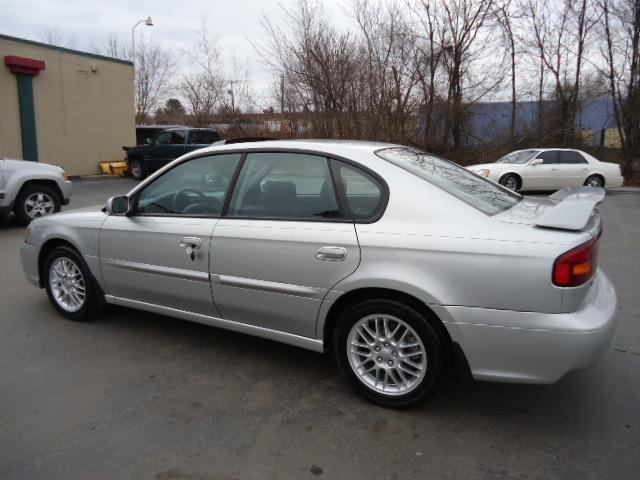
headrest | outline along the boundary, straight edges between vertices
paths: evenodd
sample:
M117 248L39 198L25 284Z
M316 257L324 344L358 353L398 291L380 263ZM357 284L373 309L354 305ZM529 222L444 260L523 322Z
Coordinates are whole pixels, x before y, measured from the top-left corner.
M294 183L290 181L271 181L266 184L265 199L268 201L277 201L281 202L290 201L295 201L297 194L296 187Z

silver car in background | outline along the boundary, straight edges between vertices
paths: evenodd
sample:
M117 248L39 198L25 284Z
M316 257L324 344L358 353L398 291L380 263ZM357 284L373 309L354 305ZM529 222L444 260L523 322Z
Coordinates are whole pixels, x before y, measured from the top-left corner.
M386 406L399 407L415 403L435 391L443 376L461 356L476 380L551 384L570 371L594 366L610 346L616 329L617 299L612 283L596 265L602 222L596 206L605 197L603 189L587 187L560 191L548 198L527 198L442 159L407 147L369 142L331 141L272 141L208 147L181 157L134 188L127 196L108 199L105 209L64 213L32 222L21 250L26 278L45 290L58 313L73 320L91 319L104 303L136 308L250 334L333 355L348 382L366 398Z
M12 212L19 223L27 226L33 219L59 212L62 205L68 205L72 190L72 184L63 167L31 161L7 159L0 157L0 221Z

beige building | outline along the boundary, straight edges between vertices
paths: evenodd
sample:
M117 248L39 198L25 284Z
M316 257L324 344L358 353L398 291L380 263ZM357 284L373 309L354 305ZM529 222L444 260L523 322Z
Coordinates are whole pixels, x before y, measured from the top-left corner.
M71 176L99 173L99 162L122 160L124 155L122 145L135 145L134 90L134 68L131 62L58 47L22 39L0 35L0 156L4 157L39 161L63 166Z
M608 128L602 130L602 146L609 148L621 148L621 142L619 132L617 128Z

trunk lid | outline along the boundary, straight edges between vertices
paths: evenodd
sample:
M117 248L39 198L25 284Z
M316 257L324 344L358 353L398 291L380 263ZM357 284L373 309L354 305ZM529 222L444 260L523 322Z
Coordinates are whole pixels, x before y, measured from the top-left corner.
M541 228L579 232L588 232L594 237L598 235L602 227L600 215L596 207L604 199L605 193L604 188L592 187L577 187L575 188L565 188L545 198L529 197L524 197L522 201L512 208L494 217L497 220L507 223L530 225Z

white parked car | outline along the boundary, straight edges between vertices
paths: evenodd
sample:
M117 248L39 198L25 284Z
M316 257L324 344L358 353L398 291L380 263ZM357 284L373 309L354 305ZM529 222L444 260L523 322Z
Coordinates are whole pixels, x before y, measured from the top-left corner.
M493 163L473 165L466 168L477 174L501 184L512 190L554 190L566 187L586 186L605 187L621 187L623 183L620 166L614 163L602 162L586 152L572 149L528 149L511 152Z
M63 168L58 166L30 161L6 159L0 157L0 218L3 218L13 212L20 223L26 225L36 218L53 214L60 211L61 205L68 204L72 189L72 184Z

